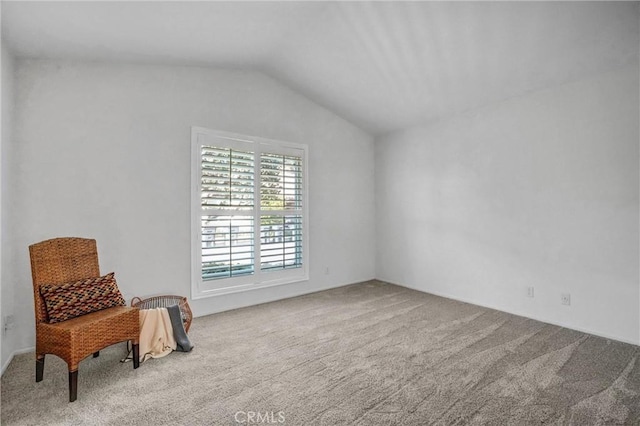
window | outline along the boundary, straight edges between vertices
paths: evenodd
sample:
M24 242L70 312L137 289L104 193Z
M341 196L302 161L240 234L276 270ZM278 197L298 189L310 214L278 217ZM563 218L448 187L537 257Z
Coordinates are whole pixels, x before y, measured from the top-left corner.
M196 298L300 281L308 279L307 209L306 146L254 137L233 134L194 127L192 134L192 298Z

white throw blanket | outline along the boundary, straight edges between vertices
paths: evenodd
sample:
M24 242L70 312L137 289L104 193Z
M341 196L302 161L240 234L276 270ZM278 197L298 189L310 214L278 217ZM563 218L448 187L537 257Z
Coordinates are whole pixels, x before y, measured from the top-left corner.
M166 308L155 308L153 309L142 309L139 311L140 319L140 335L139 344L140 362L143 362L149 358L159 358L167 355L177 348L170 319L168 312Z

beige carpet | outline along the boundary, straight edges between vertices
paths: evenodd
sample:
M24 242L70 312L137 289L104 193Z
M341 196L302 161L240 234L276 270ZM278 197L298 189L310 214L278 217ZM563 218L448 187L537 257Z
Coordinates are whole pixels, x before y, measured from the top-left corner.
M118 362L124 351L124 344L105 349L97 359L88 358L80 364L78 401L68 404L66 365L54 356L47 356L44 381L35 384L33 354L17 355L2 378L2 425L70 424L74 425L125 424L235 425L247 421L247 413L254 412L254 422L296 425L326 425L525 424L640 424L640 348L519 317L378 282L369 282L263 305L195 319L190 336L197 348L190 354L177 353L142 364L138 371Z

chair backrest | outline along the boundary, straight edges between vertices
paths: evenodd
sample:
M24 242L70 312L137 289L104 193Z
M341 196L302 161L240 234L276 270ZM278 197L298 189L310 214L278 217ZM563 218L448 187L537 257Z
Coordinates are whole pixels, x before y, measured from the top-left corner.
M94 239L88 239L72 237L68 238L57 238L44 241L29 246L34 295L36 323L47 321L46 308L40 294L40 285L48 283L59 284L100 276L96 242Z

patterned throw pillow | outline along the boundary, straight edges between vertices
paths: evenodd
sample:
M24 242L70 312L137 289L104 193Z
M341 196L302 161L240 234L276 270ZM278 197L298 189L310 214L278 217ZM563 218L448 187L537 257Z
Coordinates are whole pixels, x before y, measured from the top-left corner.
M40 293L44 301L50 323L56 323L93 312L112 307L125 305L125 301L119 290L113 272L102 277L90 278L75 282L60 284L44 284L40 286Z

